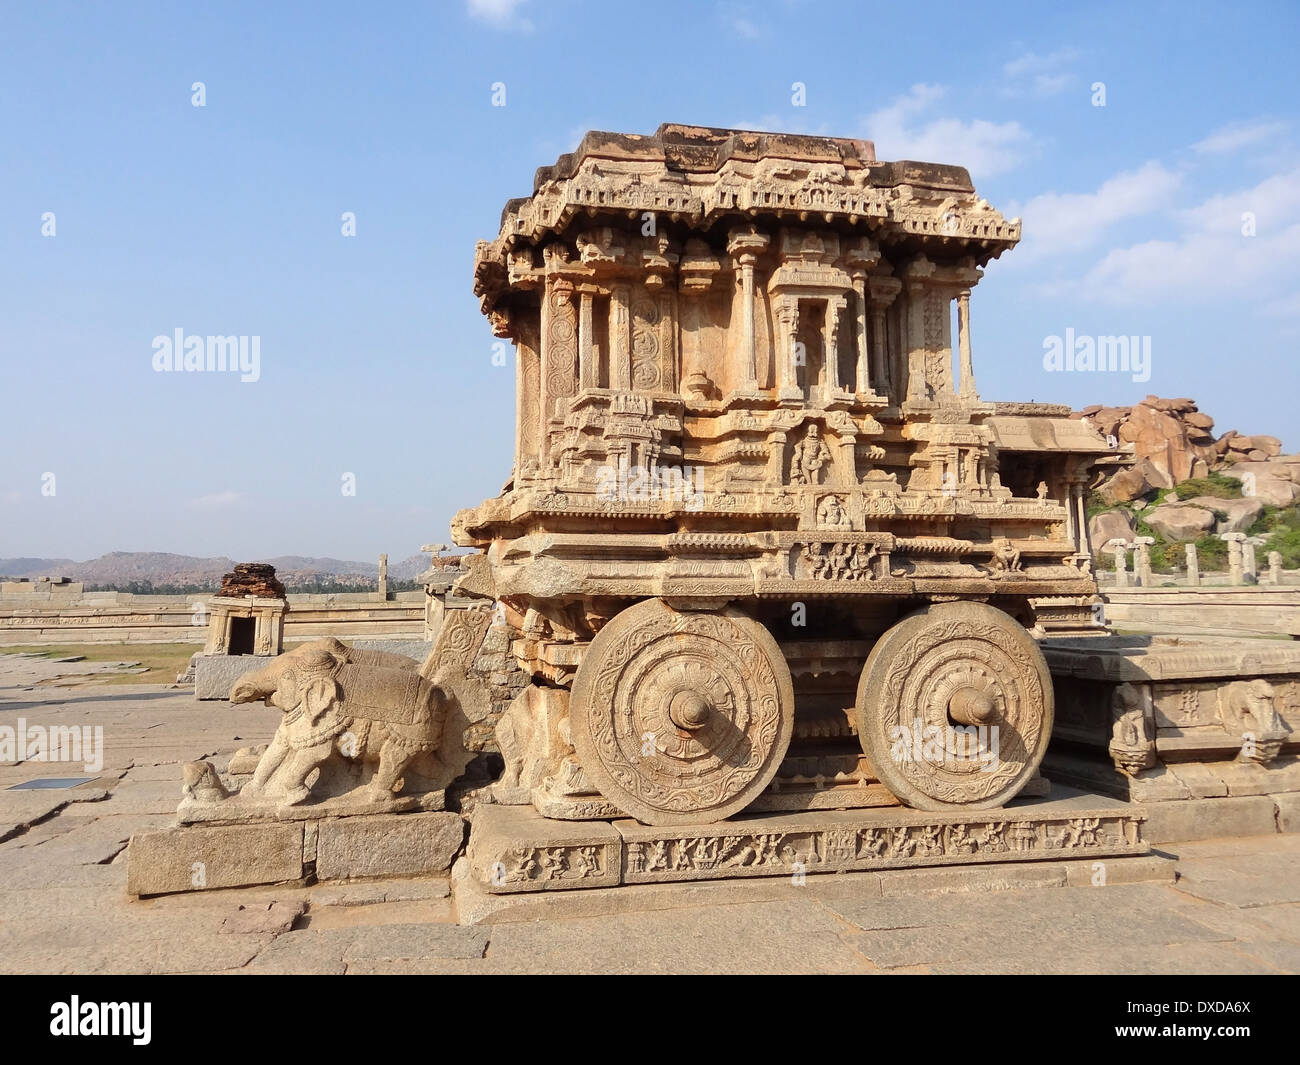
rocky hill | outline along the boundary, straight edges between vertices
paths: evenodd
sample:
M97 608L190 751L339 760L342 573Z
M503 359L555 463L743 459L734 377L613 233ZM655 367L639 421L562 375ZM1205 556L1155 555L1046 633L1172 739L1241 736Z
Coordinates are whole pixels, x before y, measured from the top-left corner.
M1152 560L1157 569L1170 567L1181 559L1181 543L1195 542L1204 568L1219 568L1227 556L1221 533L1244 532L1261 552L1279 551L1287 568L1300 565L1300 454L1282 454L1282 442L1274 436L1242 434L1233 430L1214 436L1214 420L1191 399L1150 397L1131 407L1088 406L1075 414L1119 445L1133 445L1134 465L1117 473L1096 490L1089 504L1089 536L1096 553L1111 539L1131 540L1136 535L1153 536Z
M158 552L113 552L83 563L62 559L23 558L0 558L0 575L11 577L67 577L91 587L127 588L133 585L151 584L155 587L208 587L215 592L220 585L223 574L233 571L236 561L227 557L200 557ZM321 583L333 583L372 589L378 577L378 563L298 556L280 557L239 560L266 563L274 566L281 581L290 588ZM429 566L428 555L416 554L395 562L390 561L388 571L390 581L412 580Z

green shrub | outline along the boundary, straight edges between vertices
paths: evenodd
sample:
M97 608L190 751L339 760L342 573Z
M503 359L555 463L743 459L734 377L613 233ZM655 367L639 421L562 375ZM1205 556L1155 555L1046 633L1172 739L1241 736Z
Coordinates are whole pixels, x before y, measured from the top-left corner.
M1269 552L1276 551L1282 555L1282 567L1289 569L1300 567L1300 527L1292 526L1284 526L1271 535L1260 553L1262 563L1266 560Z
M1209 571L1222 571L1227 569L1228 563L1228 544L1213 534L1207 534L1194 541L1197 551L1200 570L1204 572Z
M1212 471L1206 477L1187 480L1177 485L1173 490L1180 501L1200 496L1206 496L1220 498L1241 498L1243 494L1241 481L1237 478L1229 476L1217 471Z

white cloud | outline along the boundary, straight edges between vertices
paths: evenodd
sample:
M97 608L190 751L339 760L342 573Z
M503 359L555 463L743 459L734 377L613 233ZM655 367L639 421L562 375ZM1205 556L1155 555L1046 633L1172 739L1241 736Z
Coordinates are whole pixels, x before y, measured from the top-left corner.
M1033 95L1038 96L1050 96L1058 94L1070 86L1075 80L1075 74L1068 68L1079 55L1077 49L1065 47L1044 55L1028 52L1004 64L1003 73L1008 83L1003 89L1004 95L1013 96Z
M1240 236L1247 212L1253 216L1256 233L1263 233L1300 218L1300 167L1290 171L1272 176L1251 189L1212 197L1197 206L1180 213L1184 224L1190 229Z
M528 0L467 0L467 11L470 16L497 27L528 31L533 28L529 20L516 17L517 10Z
M1018 262L1040 257L1080 250L1096 243L1107 227L1121 220L1148 213L1166 206L1181 182L1181 175L1151 160L1136 170L1115 175L1091 193L1047 193L1032 198L1023 204L1009 204L1006 213L1010 216L1020 216L1023 223L1023 242L1017 257Z
M231 506L240 502L244 499L243 493L231 490L205 495L192 500L190 505L197 508L208 509L217 509Z
M754 18L750 9L747 5L732 3L723 3L718 5L718 15L721 21L734 33L742 39L753 40L762 36L762 30L759 23Z
M1231 194L1213 197L1177 216L1184 230L1176 239L1152 240L1108 252L1081 280L1081 295L1103 302L1136 305L1168 298L1184 304L1209 300L1255 303L1264 299L1267 314L1284 315L1296 306L1294 273L1300 268L1300 168L1268 178L1252 188ZM1258 208L1253 236L1243 232L1242 212Z
M1226 154L1270 138L1284 134L1288 128L1288 123L1277 120L1256 119L1249 121L1229 124L1213 132L1206 138L1192 145L1192 150L1199 154L1210 155Z
M921 119L922 114L945 95L943 86L919 83L885 107L871 114L864 123L867 136L876 143L878 157L884 159L907 159L926 162L956 162L966 167L976 180L1007 171L1019 163L1028 152L1031 140L1028 132L1016 121L1000 123L979 119L968 121L952 118Z

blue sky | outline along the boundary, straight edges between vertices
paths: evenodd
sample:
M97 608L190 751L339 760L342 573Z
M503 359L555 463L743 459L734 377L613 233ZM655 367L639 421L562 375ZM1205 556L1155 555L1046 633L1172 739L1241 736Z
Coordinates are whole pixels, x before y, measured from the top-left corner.
M452 513L496 493L510 471L514 369L492 366L492 338L470 289L474 241L494 236L504 201L530 192L532 175L592 128L648 133L664 120L874 138L879 156L965 164L983 197L1025 221L1023 244L990 266L971 302L976 372L985 398L1129 404L1149 393L1194 397L1223 429L1275 434L1297 450L1300 319L1300 8L1293 4L1004 4L986 15L968 3L914 5L807 2L620 5L574 0L475 0L467 4L6 4L0 16L0 364L4 389L0 462L0 556L91 557L113 549L254 557L289 554L401 558L446 535ZM180 328L188 335L260 336L260 378L154 371L152 340ZM1044 340L1066 332L1151 336L1150 381L1123 374L1045 372ZM506 83L506 107L492 107L492 83ZM792 83L806 84L806 107L792 106ZM356 236L341 235L343 212L355 212ZM204 82L205 107L192 106L192 83Z

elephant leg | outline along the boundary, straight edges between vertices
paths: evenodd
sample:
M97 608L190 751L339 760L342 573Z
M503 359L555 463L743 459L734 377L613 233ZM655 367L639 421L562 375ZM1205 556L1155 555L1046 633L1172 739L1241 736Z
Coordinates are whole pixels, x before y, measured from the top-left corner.
M271 743L258 761L252 778L243 788L241 794L250 798L256 797L264 793L269 782L288 756L290 749L281 727L276 732Z
M382 801L393 797L393 788L407 767L414 759L418 751L399 746L391 741L381 747L379 764L369 787L372 801Z
M286 792L282 800L289 805L300 803L309 796L310 790L306 783L307 777L330 756L334 747L333 739L329 739L317 745L295 751L287 771Z

